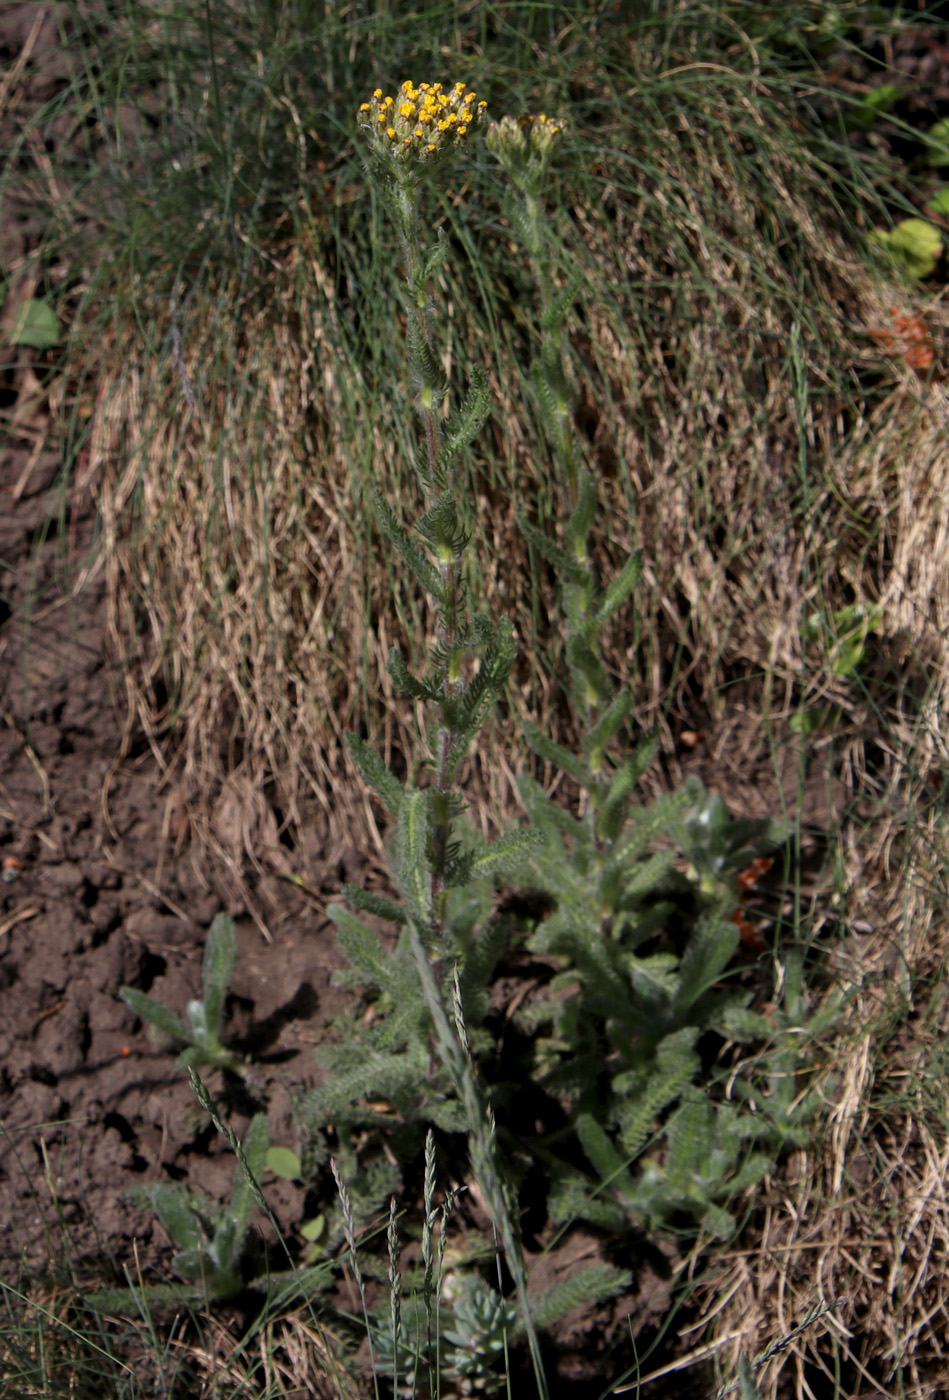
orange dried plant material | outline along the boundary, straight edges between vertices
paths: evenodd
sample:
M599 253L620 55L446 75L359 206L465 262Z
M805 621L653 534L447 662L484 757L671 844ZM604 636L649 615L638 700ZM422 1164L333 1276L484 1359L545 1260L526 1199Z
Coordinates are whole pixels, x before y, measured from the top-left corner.
M748 890L754 887L771 869L774 863L772 857L756 857L750 864L737 875L737 883L742 890Z
M869 330L870 337L887 355L900 355L908 367L922 377L932 368L935 358L935 349L932 334L922 317L916 313L902 312L896 307L890 307L891 328Z
M765 950L767 945L757 925L750 921L746 916L746 911L740 907L734 911L730 920L736 925L742 945L754 951L760 952Z
M731 920L737 927L742 944L753 951L764 951L767 945L759 927L748 918L744 907L740 907L731 915ZM754 889L758 883L773 867L773 857L757 857L736 876L736 882L740 890L746 893Z

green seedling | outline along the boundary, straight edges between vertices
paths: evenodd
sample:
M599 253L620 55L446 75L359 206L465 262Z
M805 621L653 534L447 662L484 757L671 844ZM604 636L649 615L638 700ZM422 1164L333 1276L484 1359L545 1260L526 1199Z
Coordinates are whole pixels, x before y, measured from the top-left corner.
M488 1258L483 1247L447 1246L447 1229L456 1197L450 1191L440 1209L434 1206L435 1168L434 1138L430 1131L426 1136L420 1266L400 1273L398 1219L395 1203L391 1201L388 1233L389 1290L370 1325L374 1368L379 1378L390 1381L394 1395L413 1397L420 1394L448 1396L496 1393L505 1383L504 1373L510 1346L525 1335L526 1324L519 1306L486 1282L478 1270ZM531 1316L539 1326L550 1326L579 1304L592 1304L614 1296L630 1284L630 1273L601 1262L581 1268L545 1291L531 1294Z
M949 166L949 118L944 118L932 126L925 136L927 159L929 165L937 169Z
M180 1184L158 1183L132 1189L126 1196L131 1202L156 1213L179 1251L172 1258L172 1268L186 1283L146 1288L149 1298L156 1303L174 1303L197 1297L209 1301L232 1299L249 1285L244 1271L250 1219L255 1204L260 1198L259 1178L264 1167L269 1140L266 1116L260 1113L252 1119L240 1147L229 1203L214 1203L202 1193ZM103 1311L135 1306L142 1289L105 1290L93 1295L91 1302Z
M883 83L867 92L855 106L848 109L845 115L845 123L849 130L866 131L871 129L878 121L889 113L902 94L902 89L895 84Z
M830 613L815 611L806 618L801 630L802 645L818 645L822 657L835 677L853 683L859 682L866 668L868 645L878 619L878 610L865 603L853 603ZM839 707L832 705L820 705L800 710L790 721L792 731L799 734L807 734L835 727L843 721L843 713Z
M882 249L901 270L918 279L924 279L932 275L943 253L943 240L939 229L930 221L918 218L910 218L901 221L891 230L874 229L869 236L870 242Z
M814 612L807 617L802 628L802 641L806 644L817 643L828 659L833 674L842 679L853 680L859 677L866 658L868 640L876 625L880 611L864 603L855 603L836 610L832 613Z
M246 1063L223 1044L221 1037L226 998L237 955L236 929L232 918L222 913L215 918L208 933L203 960L203 998L188 1002L185 1021L158 1001L137 989L123 985L119 995L129 1008L175 1048L181 1048L175 1065L181 1070L206 1066L219 1068L244 1077L247 1072Z

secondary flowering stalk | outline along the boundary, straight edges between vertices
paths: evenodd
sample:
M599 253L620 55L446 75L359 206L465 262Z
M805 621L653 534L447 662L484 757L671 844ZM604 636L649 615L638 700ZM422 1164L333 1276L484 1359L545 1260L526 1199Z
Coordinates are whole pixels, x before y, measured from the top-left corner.
M542 115L504 118L488 127L487 144L506 171L517 193L509 203L510 218L530 259L538 294L541 326L540 355L533 368L533 379L542 422L554 457L561 470L570 515L565 527L565 548L559 546L523 516L520 521L523 534L554 562L562 576L567 627L567 658L573 680L573 699L579 713L591 721L611 702L615 691L600 654L600 633L618 598L625 598L638 575L639 560L633 555L610 590L601 595L590 559L589 539L596 499L594 483L578 464L566 366L567 345L566 318L577 291L576 281L559 291L554 276L558 262L542 198L550 162L567 123ZM594 773L602 763L603 753L598 744L591 758Z
M578 476L570 411L569 390L564 368L565 350L564 308L557 304L547 219L542 197L552 157L567 124L564 119L539 115L507 116L489 125L486 142L521 195L520 206L512 209L512 218L531 261L540 302L542 333L541 360L538 369L538 388L542 399L546 428L563 469L571 508L577 504Z

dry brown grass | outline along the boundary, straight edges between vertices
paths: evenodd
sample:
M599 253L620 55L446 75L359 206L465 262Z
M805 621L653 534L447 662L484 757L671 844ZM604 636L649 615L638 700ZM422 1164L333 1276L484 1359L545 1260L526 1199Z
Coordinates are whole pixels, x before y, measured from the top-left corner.
M935 822L902 846L903 871L892 868L897 852L883 847L850 851L855 931L833 958L835 981L849 991L848 1006L836 1035L827 1039L822 1077L827 1106L826 1129L811 1151L798 1153L774 1178L740 1248L718 1259L712 1280L701 1286L701 1316L694 1329L708 1334L724 1376L734 1375L739 1353L751 1356L794 1329L814 1304L836 1302L836 1309L771 1359L757 1377L763 1397L825 1395L827 1383L844 1386L831 1393L933 1400L949 1387L949 1209L945 1051L940 1045L946 1010L945 966L949 955L949 930L944 909L934 917L929 876L941 880L945 841ZM866 888L867 870L876 867L879 882Z
M810 256L823 268L827 299L804 328L801 364L811 386L795 406L786 307L749 304L762 273L780 275L746 249L755 217L735 193L729 256L695 232L694 252L704 285L687 306L641 235L647 209L617 205L613 231L584 206L573 211L587 254L591 294L575 329L587 463L601 482L600 564L607 577L638 542L647 562L635 629L613 634L609 663L637 695L639 721L674 729L726 722L735 681L777 727L799 708L833 699L859 720L861 702L833 673L830 658L800 642L806 614L860 600L881 606L877 631L890 657L894 713L945 695L946 535L941 483L946 465L946 390L884 360L866 335L904 293L879 288L829 230L802 219ZM414 718L393 693L385 661L393 641L414 649L422 619L403 581L391 579L378 537L367 530L359 463L397 500L410 487L398 437L353 413L353 401L374 402L362 370L330 351L335 317L330 280L314 249L297 244L282 251L281 284L304 277L312 289L302 326L294 299L230 301L232 290L180 317L185 371L195 383L199 407L189 411L180 370L168 356L142 349L137 329L120 328L104 360L87 469L99 482L116 654L124 660L130 719L152 736L185 796L219 792L227 776L250 794L269 788L292 823L302 794L319 805L332 837L376 840L369 808L351 781L341 741L344 728L365 728L389 756L414 752ZM514 487L546 508L545 461L525 436L522 404L500 372L493 382L498 406L476 499L488 601L513 613L524 649L512 693L515 720L528 714L569 740L572 728L552 673L559 647L555 604L542 573L533 577L514 517ZM484 811L515 811L510 766L493 731L472 761L471 790ZM856 377L874 370L892 375L890 393L843 402L827 357L843 355ZM603 300L604 290L636 277L656 333L623 338L623 323L637 308ZM171 335L170 317L156 302L155 345ZM949 326L949 307L925 307L932 328ZM249 819L243 855L260 858ZM515 725L506 725L503 742L516 753ZM799 418L809 459L802 475ZM911 659L914 685L901 683Z

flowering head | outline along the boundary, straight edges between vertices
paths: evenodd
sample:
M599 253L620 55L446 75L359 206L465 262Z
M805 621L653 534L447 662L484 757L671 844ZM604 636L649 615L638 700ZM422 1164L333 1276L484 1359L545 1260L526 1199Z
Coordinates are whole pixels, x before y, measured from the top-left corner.
M461 82L446 90L441 83L414 85L406 80L393 98L378 89L359 107L358 120L369 140L373 155L401 181L409 181L425 169L444 162L457 152L474 130L483 125L487 117L487 104Z
M546 114L517 116L504 116L500 122L491 122L486 139L489 147L518 187L532 193L537 193L550 162L554 146L567 124L565 118L549 118Z

